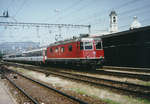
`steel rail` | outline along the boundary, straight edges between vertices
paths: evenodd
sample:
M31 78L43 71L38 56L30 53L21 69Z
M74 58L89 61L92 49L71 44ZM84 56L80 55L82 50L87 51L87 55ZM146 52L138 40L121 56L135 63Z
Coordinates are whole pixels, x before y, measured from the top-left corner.
M5 75L4 70L3 73L0 69L0 72L4 77L5 78L14 86L20 91L29 99L35 104L40 104L40 103L36 101L33 97L26 93L23 89L18 86Z
M118 72L108 71L103 70L99 71L95 71L99 74L108 75L115 76L126 77L139 79L145 81L150 81L150 75L140 74L132 73Z
M100 78L89 76L77 74L75 74L68 72L58 72L61 73L66 74L74 76L82 77L91 79L95 80L104 81L116 83L118 83L122 85L125 84L129 86L141 87L141 88L145 89L150 90L150 86L148 86L136 84L125 82L118 81L106 79Z
M38 102L32 97L26 93L23 89L18 86L12 81L7 77L5 76L6 79L14 86L18 89L28 98L35 104L41 104Z
M150 74L150 68L138 68L128 67L124 67L110 66L103 66L104 71L105 69L110 70L115 70L126 71L139 72L149 72Z
M75 75L77 78L69 77L71 76L66 76L64 75L65 73L64 71L63 74L59 74L56 72L52 72L44 70L30 69L28 70L32 70L44 73L50 75L50 74L62 77L69 79L76 80L76 81L80 81L91 84L98 86L102 86L111 88L123 91L129 92L134 94L138 94L139 96L143 97L143 96L148 98L149 99L150 94L148 91L147 93L139 91L131 90L126 88L113 86L112 85L104 84L96 82L90 81L84 79L80 79L79 77L83 76L84 77L90 78L96 80L104 81L106 82L110 82L116 84L125 85L135 87L140 87L141 89L143 88L145 90L150 90L150 86L139 85L131 83L117 81L105 79L92 77L88 76L80 75ZM68 75L73 75L72 73L68 73L66 72Z
M150 75L140 74L132 73L118 72L114 72L110 71L100 70L101 71L96 70L96 71L93 72L93 71L89 73L95 73L93 74L97 73L96 74L108 75L120 77L133 78L145 81L150 81ZM31 68L31 67L23 65L18 64L20 65L16 64L15 66L17 66ZM41 68L41 67L37 66L31 66L37 68ZM12 63L7 63L10 64L12 65ZM47 69L44 67L42 67L42 68ZM13 65L14 66L14 62Z
M54 91L64 96L66 96L66 97L71 99L81 104L89 104L86 102L81 100L69 95L64 93L64 92L58 90L47 85L35 80L23 75L24 74L21 74L17 72L10 69L6 69L13 72L23 77L36 83L41 85L42 86Z
M131 90L126 88L113 86L114 85L109 85L101 83L93 82L94 81L89 81L84 79L76 78L71 77L60 74L56 74L56 73L49 72L49 74L53 74L54 75L59 76L70 79L84 82L98 86L102 86L111 88L123 91L129 92L134 94L138 94L139 96L144 97L142 96L149 98L150 100L149 95L150 97L150 93L147 93L139 91ZM116 84L120 83L120 84L126 84L123 82L119 83L121 82L110 80L104 79L102 79L102 80L102 81L106 81L115 83ZM144 88L145 89L149 89L150 87L148 86L136 85L139 86L140 86ZM131 83L127 84L130 85L130 84Z
M28 70L32 70L41 72L49 75L50 74L57 75L55 76L60 76L66 78L75 80L84 82L93 84L94 85L99 86L103 86L116 89L119 90L125 91L128 92L135 94L137 94L141 96L145 96L149 98L150 94L150 93L147 93L139 91L135 91L135 89L133 90L128 89L120 87L118 87L106 84L101 83L93 82L86 80L80 79L79 77L92 78L90 79L97 80L107 82L109 82L115 84L125 85L133 87L136 87L134 88L139 87L141 89L148 90L148 91L150 90L150 86L139 85L137 84L130 83L117 81L105 79L92 77L88 76L80 75L75 75L71 73L65 72L59 72L60 73L64 73L62 74L58 74L58 72L56 74L56 70L55 72L45 71L47 70L40 70L42 69L37 70L32 67L28 67ZM78 77L77 78L75 78L63 75L65 74L65 73L69 75L73 75ZM37 65L36 68L38 68ZM22 66L25 67L27 66Z

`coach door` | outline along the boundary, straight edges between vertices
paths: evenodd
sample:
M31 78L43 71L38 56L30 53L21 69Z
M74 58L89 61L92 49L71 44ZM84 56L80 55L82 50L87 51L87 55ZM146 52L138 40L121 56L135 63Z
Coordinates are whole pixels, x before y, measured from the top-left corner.
M47 57L47 50L45 49L43 49L43 62L44 64Z

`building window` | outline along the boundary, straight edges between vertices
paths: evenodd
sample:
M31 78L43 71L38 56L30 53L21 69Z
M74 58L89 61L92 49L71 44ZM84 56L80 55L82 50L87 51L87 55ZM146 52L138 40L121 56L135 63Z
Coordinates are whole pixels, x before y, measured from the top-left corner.
M61 47L61 52L64 52L64 47Z
M116 20L116 17L113 17L113 21L115 24Z
M72 51L72 45L70 45L69 47L68 45L68 50L71 51Z

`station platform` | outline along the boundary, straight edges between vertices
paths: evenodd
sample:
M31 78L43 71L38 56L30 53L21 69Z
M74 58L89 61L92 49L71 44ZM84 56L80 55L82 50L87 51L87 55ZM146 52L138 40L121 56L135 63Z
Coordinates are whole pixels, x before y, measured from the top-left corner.
M4 84L3 79L0 79L0 104L16 104L16 103L8 91L5 85Z

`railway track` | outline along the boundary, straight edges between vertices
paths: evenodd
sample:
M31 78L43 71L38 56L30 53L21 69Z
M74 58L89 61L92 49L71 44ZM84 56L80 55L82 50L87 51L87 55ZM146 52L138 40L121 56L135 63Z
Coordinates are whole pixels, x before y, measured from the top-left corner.
M35 86L33 87L37 86L34 84L37 84L37 85L47 89L50 90L51 90L60 95L61 96L65 97L60 99L64 99L63 100L62 101L61 103L63 104L89 104L86 102L81 100L67 94L51 87L38 81L31 78L25 76L15 71L8 69L5 68L5 71L3 69L3 74L4 74L6 79L13 85L18 89L26 96L31 100L33 104L41 104L41 103L37 97L32 96L32 94L27 94L30 92L25 92L27 91L23 89L25 88L21 88L18 84L15 83L17 83L16 80L11 79L8 74L9 73L7 73L8 71L12 73L10 74L14 73L18 75L20 80L22 76L24 79L25 83L26 82L25 80L28 80L28 84L29 82L30 84L30 88L32 88L31 86ZM66 103L67 102L63 102L63 101L67 101L65 99L68 99L68 102ZM31 81L33 84L30 83ZM57 98L55 99L59 99L60 98ZM42 103L46 104L45 102ZM56 101L55 104L57 103ZM61 102L57 102L59 103ZM7 70L7 72L6 71Z
M20 87L17 85L11 80L9 79L11 78L9 78L5 75L6 71L5 71L0 68L0 70L1 78L4 79L4 78L8 80L11 84L21 92L24 94L22 95L25 95L30 101L30 103L37 104L41 104L39 103L31 96ZM7 70L7 72L8 72L8 71Z
M65 78L74 80L87 83L97 86L102 86L117 90L125 92L129 94L150 99L149 97L150 95L150 86L146 86L137 84L130 83L117 81L100 78L97 78L89 76L84 75L76 74L69 72L54 71L50 70L46 70L47 68L44 67L45 71L44 69L43 71L43 67L35 66L29 66L23 65L19 65L19 67L27 68L27 69L36 71L44 73L48 76L49 75L53 75L63 77ZM18 68L18 65L14 65L17 66ZM40 70L41 68L42 70Z
M103 66L104 69L111 70L115 70L124 71L137 72L143 72L150 73L150 68L138 68L128 67L124 67L110 66Z
M125 82L111 80L100 78L93 77L84 75L76 74L70 72L66 72L47 70L40 70L38 66L38 68L32 67L28 67L29 70L32 70L44 73L48 76L49 75L53 75L58 76L69 79L78 81L90 84L95 86L102 87L106 87L112 89L116 89L114 90L125 92L125 93L134 95L139 97L143 97L149 99L150 99L150 86L147 86L141 85Z
M141 74L133 73L119 72L108 71L102 70L98 70L94 71L90 71L89 73L102 75L106 75L118 77L124 78L122 77L126 78L130 78L137 79L145 81L150 81L150 75ZM41 68L47 70L48 68L47 67L33 66L34 65L30 66L27 66L24 64L25 65L21 64L17 64L8 62L3 64L12 65L18 67L18 66L21 67L32 68L30 69L35 68ZM87 73L89 72L84 72ZM83 72L82 70L81 72Z
M150 94L150 86L139 85L137 84L130 83L117 81L105 79L92 77L91 76L87 76L83 75L75 74L67 72L60 72L56 71L58 72L42 71L40 69L40 72L43 72L48 75L52 75L51 74L62 77L74 80L89 83L87 84L91 84L97 86L102 86L115 89L118 90L129 92L131 94L139 96L148 98L149 100L150 98L149 99Z
M141 74L131 73L122 72L118 72L108 71L102 70L100 71L96 71L92 72L95 73L103 75L107 75L120 77L124 77L137 79L145 81L150 81L150 75Z

